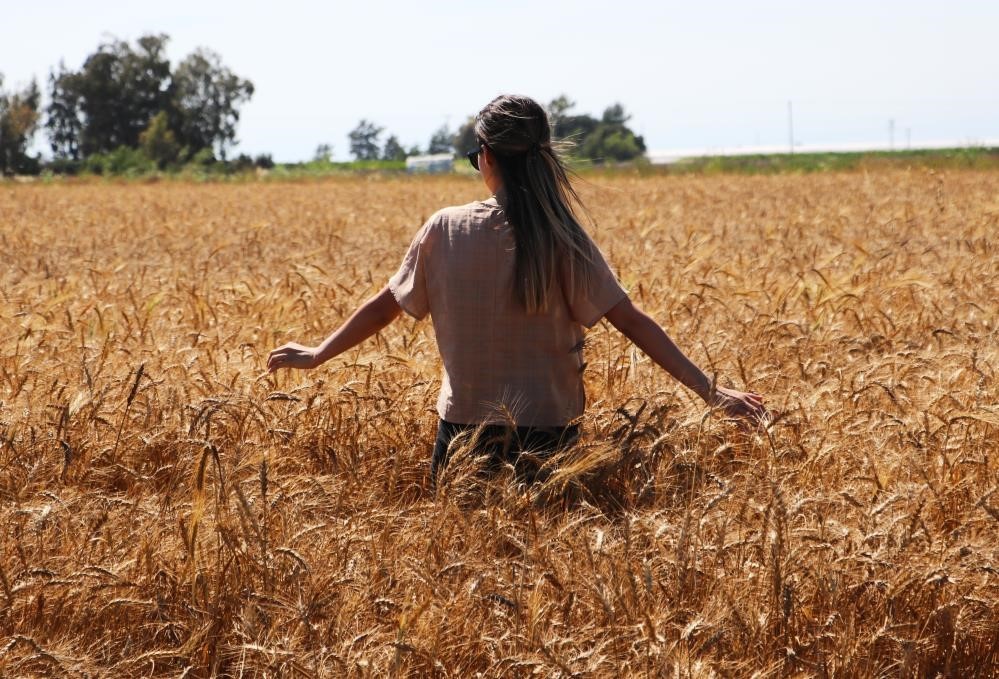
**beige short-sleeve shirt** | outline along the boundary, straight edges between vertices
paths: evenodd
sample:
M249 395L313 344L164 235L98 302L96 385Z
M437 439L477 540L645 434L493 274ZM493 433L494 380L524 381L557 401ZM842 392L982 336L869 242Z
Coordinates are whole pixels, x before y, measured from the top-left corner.
M397 273L389 280L389 287L402 309L419 320L430 313L443 365L442 386L437 405L440 418L453 423L472 424L507 421L508 412L518 426L561 427L583 414L585 403L582 375L583 326L590 327L627 295L597 247L587 293L554 295L546 313L529 314L514 297L512 281L515 267L513 232L498 201L494 199L441 210L433 215L416 235Z

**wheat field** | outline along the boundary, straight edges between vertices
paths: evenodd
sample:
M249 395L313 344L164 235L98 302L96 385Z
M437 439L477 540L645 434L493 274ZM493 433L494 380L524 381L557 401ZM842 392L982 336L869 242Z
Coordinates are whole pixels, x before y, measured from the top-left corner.
M435 492L428 477L440 366L430 323L403 317L379 335L314 372L264 373L267 353L288 340L317 343L392 275L417 227L439 207L486 197L474 178L355 177L303 182L0 185L0 677L182 677L999 676L999 173L886 170L872 173L767 176L585 176L578 185L594 219L591 231L633 297L718 383L761 391L776 417L766 429L747 429L710 412L603 322L588 333L587 407L581 444L553 461L548 481L525 488L506 470L484 479L471 455L459 455Z

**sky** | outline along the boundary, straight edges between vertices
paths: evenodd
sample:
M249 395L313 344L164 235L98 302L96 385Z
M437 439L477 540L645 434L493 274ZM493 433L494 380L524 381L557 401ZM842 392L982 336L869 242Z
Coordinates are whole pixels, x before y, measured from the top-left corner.
M995 46L999 1L985 0L689 1L506 0L500 2L441 0L340 2L193 0L146 2L130 0L16 2L4 9L0 35L0 68L7 91L36 77L45 90L48 73L61 61L76 70L101 42L112 37L133 41L147 32L170 35L168 53L174 65L199 46L219 52L226 66L254 83L256 92L242 110L236 153L270 153L279 163L310 159L319 143L332 143L337 160L349 157L347 134L362 118L374 121L407 145L424 145L441 124L455 128L499 93L522 93L545 103L563 93L576 102L576 112L599 116L610 103L621 102L650 150L788 144L788 102L792 102L795 144L886 143L893 120L896 142L970 141L999 138L999 50ZM48 151L44 132L37 134L34 149Z

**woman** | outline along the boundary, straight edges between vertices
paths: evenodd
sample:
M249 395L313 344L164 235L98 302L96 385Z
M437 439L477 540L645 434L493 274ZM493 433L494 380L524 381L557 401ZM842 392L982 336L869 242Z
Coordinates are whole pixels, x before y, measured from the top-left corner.
M439 210L417 233L397 273L380 292L361 306L343 325L316 348L290 342L272 351L268 360L268 371L286 367L311 369L342 353L384 328L404 311L420 320L430 313L443 363L442 387L438 401L439 426L430 468L434 479L447 460L450 445L456 434L478 427L480 448L495 461L515 461L519 450L547 453L576 441L577 422L583 411L583 331L604 317L665 370L712 405L721 407L731 415L761 418L767 414L760 395L718 387L679 350L659 325L633 304L578 221L573 206L580 204L563 164L552 145L549 122L544 109L529 97L504 95L491 101L476 117L475 130L478 147L467 156L493 195L489 200Z

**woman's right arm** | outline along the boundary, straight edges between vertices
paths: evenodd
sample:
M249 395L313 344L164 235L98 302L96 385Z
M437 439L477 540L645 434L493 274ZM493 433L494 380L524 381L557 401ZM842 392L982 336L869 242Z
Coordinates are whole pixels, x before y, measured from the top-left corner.
M704 372L685 355L655 321L625 297L605 314L605 318L616 328L643 351L656 363L676 379L696 393L709 405L721 407L730 415L762 418L766 416L762 395L719 387L712 388L711 381Z
M346 322L317 347L311 347L292 342L286 344L272 351L269 356L267 366L269 373L281 368L312 369L362 342L388 325L399 316L402 310L389 287L385 286L381 291L358 308Z

